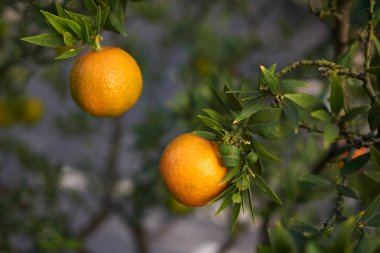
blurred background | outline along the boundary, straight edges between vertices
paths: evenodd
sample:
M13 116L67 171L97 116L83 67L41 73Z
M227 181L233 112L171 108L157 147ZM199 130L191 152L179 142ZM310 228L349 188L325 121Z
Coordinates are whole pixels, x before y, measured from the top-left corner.
M118 119L98 119L83 112L72 102L68 87L68 77L74 60L52 60L59 52L25 43L18 38L38 34L46 30L46 24L39 9L54 11L55 1L23 0L19 1L1 0L0 6L0 252L76 252L99 253L109 252L166 253L219 253L256 252L256 246L267 241L266 229L280 220L288 221L292 217L321 224L332 203L330 198L319 199L329 193L315 191L307 193L298 178L309 170L323 153L320 136L300 134L284 141L267 141L263 144L282 158L283 162L267 164L265 175L281 197L284 206L278 207L266 199L254 196L256 220L252 222L248 214L241 215L234 233L231 228L229 211L214 217L218 204L200 208L188 208L175 201L166 190L158 175L158 161L163 148L173 136L201 128L196 116L201 113L201 109L215 105L207 82L221 87L227 80L235 89L256 87L261 64L268 67L275 62L279 69L296 60L307 58L332 58L334 54L331 31L329 25L308 12L306 0L263 0L177 1L159 0L128 3L126 25L128 36L124 37L110 32L103 32L103 44L121 47L135 57L143 73L144 87L140 101L128 112ZM313 85L306 91L322 97L326 95L326 85L315 70L293 73L293 77ZM361 26L365 20L365 16L355 15L353 26ZM353 13L365 13L361 1L356 1Z

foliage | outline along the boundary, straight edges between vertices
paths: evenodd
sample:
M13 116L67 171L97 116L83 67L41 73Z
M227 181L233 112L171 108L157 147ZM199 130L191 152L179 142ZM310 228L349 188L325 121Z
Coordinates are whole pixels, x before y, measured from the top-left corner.
M144 119L133 127L130 149L140 166L124 181L131 189L117 192L119 176L116 164L125 149L121 141L125 125L120 118L112 122L96 120L78 111L70 111L54 117L54 126L62 139L76 138L80 141L91 143L98 139L104 127L112 128L110 142L105 141L109 147L109 156L102 166L95 163L96 159L86 158L73 162L79 173L84 175L99 202L99 212L86 209L87 201L82 193L60 186L67 167L32 149L29 144L12 136L12 129L18 127L17 122L7 126L0 138L0 154L18 162L23 172L22 184L11 186L0 180L0 251L12 252L11 239L20 234L32 240L30 252L86 251L84 240L97 226L96 220L103 220L112 212L117 212L124 223L132 228L136 236L141 236L142 222L151 208L165 205L171 198L164 189L157 171L159 156L168 135L190 129L200 136L217 142L222 163L229 169L225 179L231 185L212 202L218 201L217 213L230 209L232 214L231 227L237 231L245 229L238 215L246 211L254 218L263 220L260 232L264 238L257 247L258 252L378 252L380 248L379 235L380 199L378 188L380 181L380 149L378 132L380 127L380 103L378 99L380 49L376 28L380 19L380 10L373 0L363 1L349 1L352 5L351 13L368 13L366 21L352 16L352 34L359 33L358 39L343 41L334 51L336 56L319 51L318 59L300 60L283 67L265 62L250 67L248 73L238 72L255 47L258 52L267 43L259 41L253 28L247 36L218 33L206 21L215 10L213 6L218 5L224 20L236 14L251 23L254 19L249 12L249 1L219 1L196 1L190 6L186 3L178 3L174 8L180 15L174 14L164 1L143 2L132 6L136 14L146 22L162 28L162 37L157 54L160 61L154 62L151 51L145 57L154 67L145 66L155 84L163 75L157 67L164 62L163 56L180 44L189 56L184 64L179 66L178 81L185 87L171 98L168 107L148 108L144 113ZM50 81L60 103L65 101L65 86L60 82L62 69L49 66L52 52L23 42L64 50L55 58L62 59L77 56L85 46L96 50L105 30L124 36L127 0L85 0L81 1L61 1L61 4L43 1L30 1L32 12L20 11L22 17L29 17L30 22L11 23L17 28L11 36L1 36L1 45L9 50L1 60L0 74L2 78L0 101L12 104L25 99L27 79L34 75L36 65L42 65L52 77ZM343 14L341 1L323 1L322 6L315 6L314 1L308 1L310 12L325 20L335 30ZM75 233L67 224L72 223L70 215L58 207L63 197L93 216L88 225ZM316 94L302 77L313 74L316 67L326 93ZM127 47L137 47L140 41L129 31ZM50 29L48 33L43 32L46 27L36 15L39 8ZM368 153L353 158L354 151L363 147L368 148ZM8 6L18 8L11 0L0 4L0 10ZM6 173L6 164L1 164L0 173ZM357 62L358 55L364 59L362 63ZM268 240L264 240L269 226ZM2 35L7 33L0 29Z

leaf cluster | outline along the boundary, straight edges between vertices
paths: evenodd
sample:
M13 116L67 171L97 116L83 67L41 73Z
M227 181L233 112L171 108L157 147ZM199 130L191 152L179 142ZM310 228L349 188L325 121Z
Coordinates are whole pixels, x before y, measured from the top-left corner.
M87 11L86 15L63 8L56 2L56 13L52 13L42 10L40 10L47 23L52 33L47 33L29 37L22 38L22 40L34 44L46 47L57 48L64 48L64 52L57 56L55 59L64 59L76 56L86 45L90 48L96 50L100 48L99 42L101 39L100 33L103 28L109 29L122 35L126 36L125 25L125 13L127 4L127 0L112 0L108 1L102 0L83 0L83 5Z

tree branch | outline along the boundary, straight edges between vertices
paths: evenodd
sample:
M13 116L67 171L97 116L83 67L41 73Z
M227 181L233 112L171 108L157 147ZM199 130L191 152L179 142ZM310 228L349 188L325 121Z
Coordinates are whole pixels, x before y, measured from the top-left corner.
M338 7L340 15L336 15L335 18L336 23L335 28L334 34L335 36L335 60L339 56L344 54L347 50L347 44L349 40L350 30L350 13L352 4L352 0L339 0L338 3Z
M112 198L114 187L115 182L117 178L117 161L119 156L122 136L122 118L118 116L113 123L113 129L110 141L110 147L109 156L107 161L104 179L104 191L101 204L101 209L91 220L79 233L79 238L84 239L89 235L108 217L111 212L113 208L113 202Z
M368 15L367 35L364 41L365 51L365 60L363 65L364 69L365 70L369 68L370 68L371 57L371 53L372 37L374 30L374 10L375 0L368 0L369 2L369 6L367 11ZM375 93L371 84L370 75L369 73L364 73L363 87L366 91L371 101L371 104L374 104L376 101L376 93Z
M302 60L294 62L287 66L282 69L281 71L277 72L277 76L280 77L294 70L303 66L317 66L321 68L328 68L326 69L321 69L319 70L325 72L329 70L334 71L339 75L342 75L354 78L359 80L364 81L364 74L362 73L358 73L354 71L351 69L346 68L336 63L327 60L321 59L314 59L312 60Z

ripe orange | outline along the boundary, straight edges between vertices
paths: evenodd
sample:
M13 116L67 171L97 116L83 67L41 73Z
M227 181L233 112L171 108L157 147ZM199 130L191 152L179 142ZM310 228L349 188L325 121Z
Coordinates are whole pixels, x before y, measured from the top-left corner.
M218 154L217 147L215 143L198 136L192 133L188 133L179 136L172 140L167 146L163 152L160 162L160 172L164 182L177 201L188 206L203 206L208 204L211 200L217 196L226 188L227 184L221 182L226 174L227 170L222 164Z
M91 51L84 54L75 62L71 71L70 80L70 88L72 96L77 105L87 112L95 116L102 117L113 117L118 116L129 110L137 101L141 93L143 81L140 69L134 58L122 49L113 47L104 47L98 51Z

